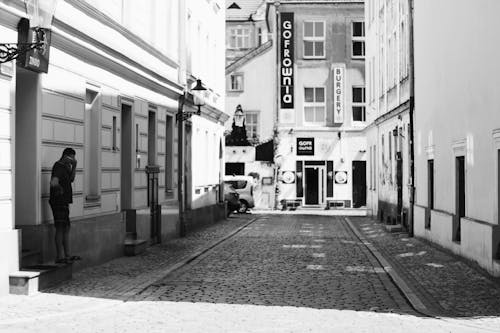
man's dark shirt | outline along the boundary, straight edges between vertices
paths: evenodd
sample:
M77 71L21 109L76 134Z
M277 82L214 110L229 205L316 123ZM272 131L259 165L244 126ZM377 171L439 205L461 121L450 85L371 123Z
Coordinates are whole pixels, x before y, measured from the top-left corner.
M49 203L52 205L66 205L72 203L72 198L71 173L71 167L60 161L56 161L53 166L51 177L57 177L59 181L59 186L54 187L50 186L50 198Z

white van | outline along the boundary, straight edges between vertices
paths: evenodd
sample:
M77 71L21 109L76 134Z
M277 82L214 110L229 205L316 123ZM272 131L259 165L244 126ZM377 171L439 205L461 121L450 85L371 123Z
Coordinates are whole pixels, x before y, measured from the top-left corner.
M241 213L245 213L249 208L253 208L255 205L253 196L254 178L250 176L224 176L224 183L229 184L239 193L240 206L239 211Z

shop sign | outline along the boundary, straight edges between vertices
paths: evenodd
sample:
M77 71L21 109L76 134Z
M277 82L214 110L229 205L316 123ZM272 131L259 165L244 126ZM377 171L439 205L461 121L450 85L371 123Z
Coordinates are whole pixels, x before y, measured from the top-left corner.
M280 57L280 93L281 109L294 109L294 97L293 93L294 87L294 13L284 12L286 13L281 13L281 20Z
M346 184L348 180L347 173L346 171L336 171L335 174L335 183L338 184Z
M334 123L344 123L344 77L345 69L342 67L333 67L334 87Z
M309 156L314 155L314 138L297 138L297 155L307 155Z

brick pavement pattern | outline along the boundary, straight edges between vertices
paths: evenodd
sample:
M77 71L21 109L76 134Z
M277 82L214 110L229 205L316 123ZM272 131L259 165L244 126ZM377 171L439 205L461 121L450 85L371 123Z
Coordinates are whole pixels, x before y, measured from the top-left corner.
M133 257L121 257L96 267L91 267L73 274L73 279L53 288L46 290L45 292L70 295L118 299L125 300L149 286L151 282L163 277L166 270L175 264L187 259L194 253L201 250L248 223L251 219L252 215L237 215L218 223L196 231L183 238L174 239L163 244L149 247L144 253Z
M74 275L74 279L48 291L32 296L10 296L0 299L0 332L237 332L483 332L498 332L500 317L464 319L440 319L419 317L414 313L364 244L360 242L341 217L264 216L252 223L253 216L239 216L160 246L153 246L140 256L119 258L103 265L86 269ZM361 228L371 227L365 220L360 220ZM182 262L194 258L194 260L174 271ZM365 230L369 236L378 235L379 231Z
M324 309L338 309L414 313L409 305L389 279L385 272L373 256L357 238L341 217L307 216L293 216L289 215L260 218L230 239L195 261L152 285L134 298L135 300L189 302L201 302L305 307Z
M349 217L355 226L382 254L430 310L434 314L439 316L454 317L500 316L500 280L489 275L475 264L468 261L419 238L410 238L404 233L389 233L384 229L384 225L373 219L369 218Z

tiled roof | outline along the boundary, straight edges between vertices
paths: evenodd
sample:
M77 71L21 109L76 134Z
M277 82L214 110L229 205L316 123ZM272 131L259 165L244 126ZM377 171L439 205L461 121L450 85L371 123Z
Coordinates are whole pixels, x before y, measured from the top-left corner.
M253 13L254 15L259 8L266 0L226 0L225 5L226 3L226 20L248 20ZM233 2L237 4L241 9L228 9L233 3Z

